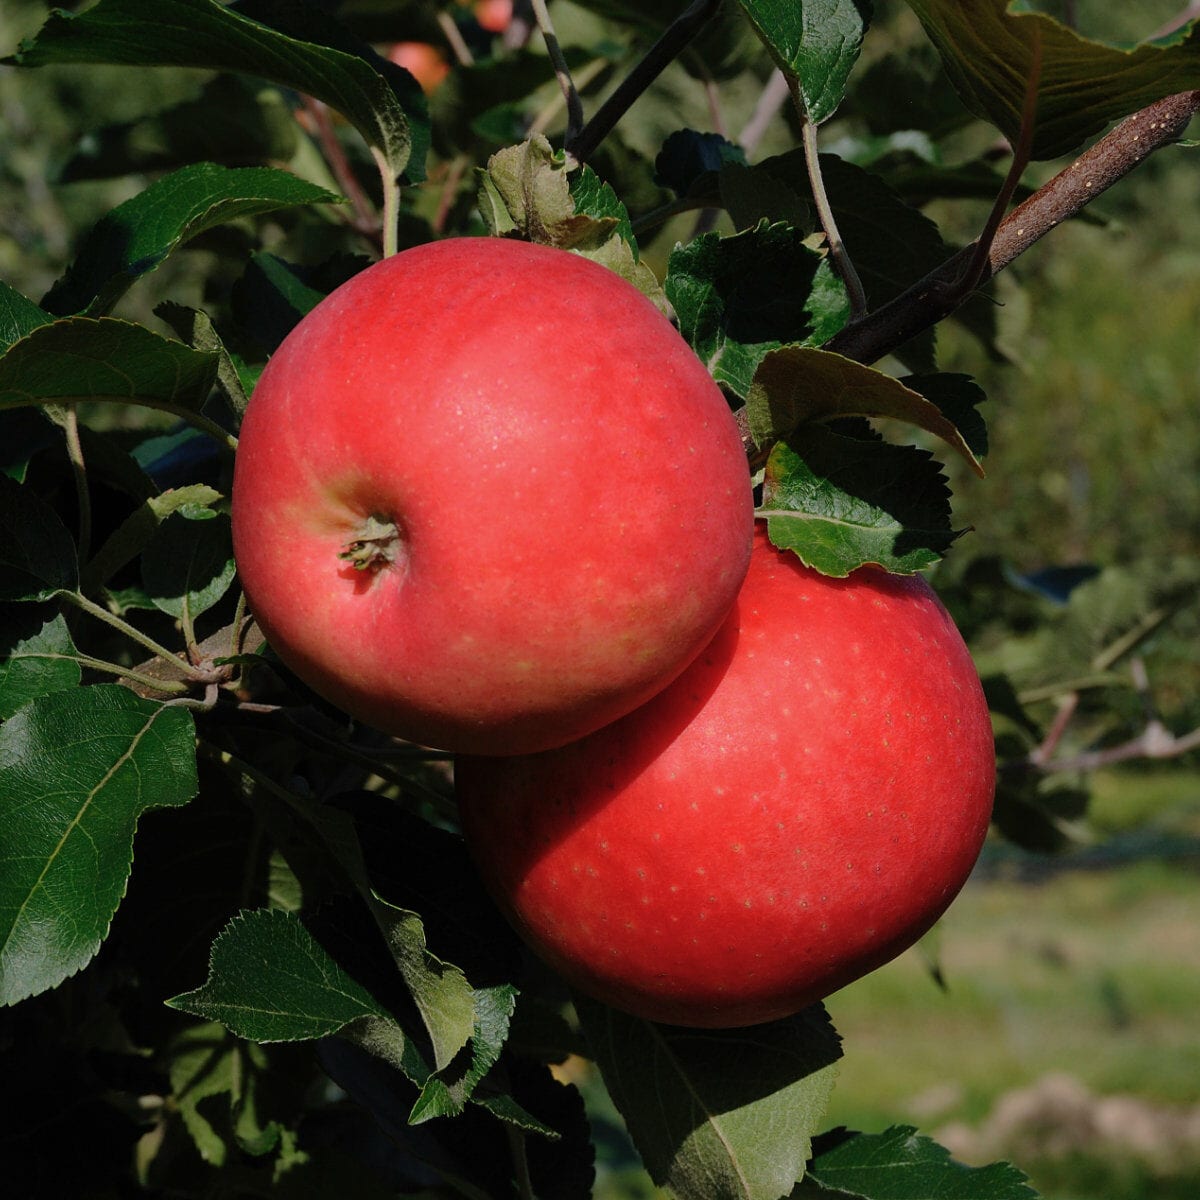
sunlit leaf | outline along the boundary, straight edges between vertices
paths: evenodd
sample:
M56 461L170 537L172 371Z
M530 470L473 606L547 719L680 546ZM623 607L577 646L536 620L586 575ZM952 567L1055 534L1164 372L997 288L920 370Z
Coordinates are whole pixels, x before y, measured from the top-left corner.
M818 124L831 116L842 100L847 79L858 57L865 32L872 13L871 0L739 0L756 31L779 66L797 81L800 102L808 120Z
M1200 87L1200 23L1167 44L1144 44L1128 50L1088 39L1043 13L1015 11L1009 0L908 0L941 56L948 75L965 105L976 115L993 123L1014 144L1019 138L1026 92L1038 53L1041 59L1032 158L1046 159L1068 154L1110 123L1172 94Z
M650 1023L577 996L580 1019L608 1089L654 1181L680 1196L713 1200L780 1200L800 1176L833 1088L836 1061L841 1057L840 1040L820 1005L784 1020L737 1030L688 1029Z
M339 966L296 916L275 908L243 912L232 919L213 944L208 979L202 987L169 1000L171 1006L221 1023L239 1036L260 1042L304 1040L326 1036L363 1017L386 1017L386 1009Z
M771 542L793 552L807 565L827 575L840 578L871 562L893 572L910 574L936 563L958 535L950 526L949 490L940 468L929 453L916 447L892 445L876 439L844 436L820 424L805 425L790 442L778 442L767 461L759 516L766 519Z

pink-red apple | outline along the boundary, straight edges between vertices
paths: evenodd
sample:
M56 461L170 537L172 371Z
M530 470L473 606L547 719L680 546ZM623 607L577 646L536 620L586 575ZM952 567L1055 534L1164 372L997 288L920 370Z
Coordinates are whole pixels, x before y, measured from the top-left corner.
M426 95L431 95L444 81L450 72L451 68L446 56L440 49L429 43L412 41L401 41L393 44L387 53L390 61L408 70L414 77Z
M235 555L246 596L273 649L310 687L361 720L405 739L453 751L500 754L536 751L577 739L632 710L668 684L709 642L737 596L749 560L753 521L749 473L734 420L720 391L677 331L638 290L604 267L565 251L497 238L459 238L412 248L373 265L336 290L299 323L270 359L251 398L240 435L232 497Z
M975 862L989 823L995 775L993 736L982 688L960 633L927 583L866 567L841 580L824 577L771 545L760 531L738 603L712 644L668 689L626 718L574 744L543 754L508 759L462 758L456 768L463 832L488 886L530 946L580 990L647 1019L701 1027L737 1027L788 1016L893 958L927 931L962 887Z

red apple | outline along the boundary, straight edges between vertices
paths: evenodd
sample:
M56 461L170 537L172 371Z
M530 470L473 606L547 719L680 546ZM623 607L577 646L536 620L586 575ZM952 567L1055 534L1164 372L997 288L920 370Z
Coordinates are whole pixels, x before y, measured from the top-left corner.
M926 582L865 567L843 580L824 577L771 545L760 531L737 605L710 646L668 689L626 718L574 744L547 753L508 759L462 758L456 768L463 832L487 884L528 944L580 990L645 1019L702 1027L746 1026L790 1015L895 957L929 929L964 884L981 848L990 818L995 770L992 730L980 684L962 637Z
M232 493L234 551L249 603L275 652L311 687L361 720L403 738L448 750L492 754L531 752L566 743L624 715L662 689L707 645L733 604L749 560L753 521L750 479L736 425L721 392L675 329L640 292L608 269L565 251L505 239L461 238L423 245L378 262L343 285L300 322L274 354L254 390L241 432Z
M408 70L414 77L426 95L430 95L441 85L450 72L451 67L444 53L430 43L409 41L394 43L387 54L390 61Z
M494 34L503 33L512 21L513 11L513 0L476 0L472 7L476 21L485 30Z

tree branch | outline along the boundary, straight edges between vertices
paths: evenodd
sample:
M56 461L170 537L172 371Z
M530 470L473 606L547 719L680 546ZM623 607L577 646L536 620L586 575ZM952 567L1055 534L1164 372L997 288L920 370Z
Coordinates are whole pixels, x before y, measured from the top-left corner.
M1130 116L1016 208L1000 223L984 264L980 284L993 277L1057 225L1080 212L1092 200L1130 172L1151 153L1177 140L1200 109L1200 89L1167 97ZM959 284L976 250L972 243L899 296L837 334L823 347L865 364L876 361L957 310L973 293Z
M676 58L720 8L724 0L693 0L692 4L671 24L586 124L573 136L569 130L564 149L580 164L586 161L625 113L667 66Z

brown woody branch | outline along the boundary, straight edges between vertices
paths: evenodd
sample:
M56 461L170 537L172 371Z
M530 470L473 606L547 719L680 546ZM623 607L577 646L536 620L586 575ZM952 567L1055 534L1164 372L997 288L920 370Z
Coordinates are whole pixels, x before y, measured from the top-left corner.
M999 225L978 284L985 283L1063 221L1078 214L1092 200L1130 172L1151 153L1177 140L1200 109L1200 89L1169 96L1130 116L1016 208ZM954 312L974 293L966 272L975 252L975 244L966 247L898 297L840 331L823 347L865 364L878 360Z

